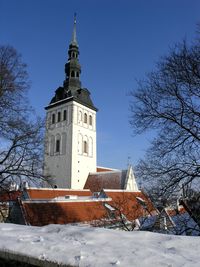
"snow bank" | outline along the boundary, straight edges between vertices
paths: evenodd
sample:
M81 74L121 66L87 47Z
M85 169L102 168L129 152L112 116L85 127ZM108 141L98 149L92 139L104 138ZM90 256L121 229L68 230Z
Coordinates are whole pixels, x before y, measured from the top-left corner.
M124 266L127 267L131 266L142 267L156 267L160 266L165 267L199 266L200 258L200 237L193 237L166 235L147 232L125 232L116 230L112 230L79 225L78 226L66 225L51 225L43 227L36 227L8 224L0 224L0 251L10 251L23 255L27 255L38 259L56 262L61 264L84 267Z

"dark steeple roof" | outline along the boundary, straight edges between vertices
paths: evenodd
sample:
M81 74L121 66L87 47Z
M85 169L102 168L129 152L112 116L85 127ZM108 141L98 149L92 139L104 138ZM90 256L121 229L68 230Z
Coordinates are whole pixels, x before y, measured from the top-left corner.
M69 46L68 53L68 60L66 64L65 65L65 71L66 77L63 83L63 86L58 88L55 92L55 96L52 98L50 104L44 109L48 109L54 106L60 105L61 103L68 102L73 100L90 108L97 111L97 108L94 106L92 101L90 97L90 92L86 88L82 88L80 79L81 69L78 58L79 54L79 49L76 36L76 14L74 17L74 24L72 36L72 40Z

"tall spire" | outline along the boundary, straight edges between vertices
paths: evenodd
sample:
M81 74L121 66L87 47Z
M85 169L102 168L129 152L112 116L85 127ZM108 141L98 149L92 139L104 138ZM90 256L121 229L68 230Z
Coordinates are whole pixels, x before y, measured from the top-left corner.
M72 40L71 44L76 45L78 46L77 42L76 33L76 13L74 13L74 24L72 36Z
M76 38L76 12L74 15L74 24L73 29L72 40L69 46L68 53L68 61L65 65L65 68L66 78L64 82L65 89L66 87L68 91L73 89L74 90L81 88L80 76L81 72L81 66L80 66L78 58L79 54L79 49Z

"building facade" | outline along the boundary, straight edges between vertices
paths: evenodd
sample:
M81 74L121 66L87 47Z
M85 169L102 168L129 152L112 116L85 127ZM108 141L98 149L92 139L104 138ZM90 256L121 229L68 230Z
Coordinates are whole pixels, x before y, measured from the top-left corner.
M68 60L65 66L65 74L66 76L62 87L60 87L55 91L55 95L52 99L50 103L46 108L46 129L44 167L44 174L50 176L52 183L55 187L64 188L82 189L84 186L89 173L90 172L96 172L96 115L97 109L93 104L91 99L89 90L85 88L82 88L80 79L81 69L79 62L79 48L76 36L76 19L74 19L74 25L71 44L70 42L68 53Z

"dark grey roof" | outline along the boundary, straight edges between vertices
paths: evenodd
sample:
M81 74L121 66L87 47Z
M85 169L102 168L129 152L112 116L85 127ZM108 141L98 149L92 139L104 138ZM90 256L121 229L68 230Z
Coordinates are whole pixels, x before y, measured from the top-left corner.
M50 104L44 109L49 109L55 106L61 105L62 104L66 102L75 101L88 107L96 111L98 110L94 105L91 99L89 90L85 88L77 88L79 89L73 88L70 90L65 89L65 87L59 87L55 92L55 96L51 99Z
M91 173L89 174L85 184L84 189L89 189L93 192L99 192L103 189L123 189L125 188L125 184L127 172L127 170L123 170L125 171L111 171L101 172Z

